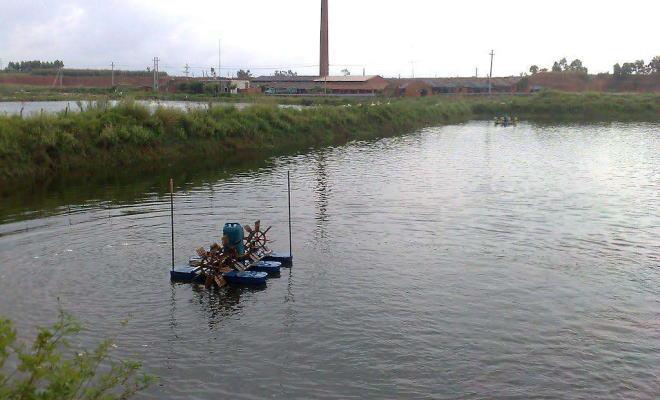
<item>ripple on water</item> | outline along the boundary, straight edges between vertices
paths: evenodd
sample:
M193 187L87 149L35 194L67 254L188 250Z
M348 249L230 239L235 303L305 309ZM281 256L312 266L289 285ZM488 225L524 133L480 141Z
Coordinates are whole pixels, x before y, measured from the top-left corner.
M275 248L287 248L286 170L292 171L295 266L262 290L233 289L214 292L188 285L172 285L169 281L169 197L161 193L161 181L130 197L117 188L105 188L106 195L61 205L54 192L40 208L37 198L0 217L0 313L12 317L20 328L30 330L53 319L58 297L63 307L81 317L88 327L80 339L88 345L121 330L113 354L144 360L146 370L162 379L140 398L211 399L226 396L242 398L543 398L652 398L660 392L657 376L660 354L659 340L660 216L657 178L660 171L660 137L657 124L538 126L523 124L511 129L495 128L481 121L461 125L426 129L417 134L318 150L272 160L269 168L241 172L231 176L205 171L202 176L187 176L176 197L177 260L182 263L195 248L219 240L223 222L261 220L272 226ZM122 331L119 321L131 319Z

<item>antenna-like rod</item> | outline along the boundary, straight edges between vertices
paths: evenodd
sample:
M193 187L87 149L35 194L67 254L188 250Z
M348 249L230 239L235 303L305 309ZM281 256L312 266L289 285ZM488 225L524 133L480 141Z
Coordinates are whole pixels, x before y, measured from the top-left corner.
M288 198L288 206L289 228L289 239L290 251L289 256L293 258L292 249L292 232L291 211L291 194L290 175L290 171L287 171L287 176Z
M174 270L175 259L175 255L174 232L174 216L173 193L173 180L171 177L169 183L170 189L171 211L171 256L172 270Z

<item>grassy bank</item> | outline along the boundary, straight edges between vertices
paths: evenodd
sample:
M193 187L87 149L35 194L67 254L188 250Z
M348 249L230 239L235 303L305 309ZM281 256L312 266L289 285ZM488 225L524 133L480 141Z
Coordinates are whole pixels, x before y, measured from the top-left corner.
M155 168L171 162L185 160L193 163L235 157L237 153L249 156L250 152L288 148L304 149L310 146L340 143L356 139L366 139L397 134L425 126L468 119L472 115L469 106L462 102L425 103L409 101L402 101L389 104L340 107L323 106L300 110L279 108L273 105L260 105L240 110L233 107L214 107L207 110L181 111L169 109L158 109L153 115L146 108L132 102L124 102L113 108L101 103L80 113L43 114L23 119L19 117L0 117L0 185L6 189L11 184L34 182L67 175L92 175L101 170L121 168Z
M474 117L485 118L506 114L528 119L558 121L570 120L591 121L660 121L660 95L569 94L549 92L531 96L466 97L446 97L436 96L415 100L369 100L362 105L342 106L319 105L301 110L280 108L274 103L263 103L241 110L231 106L217 106L204 110L182 111L160 108L154 113L131 101L125 101L112 108L102 101L80 113L68 113L36 115L27 118L0 116L0 192L10 190L19 184L32 185L36 182L74 176L97 176L103 171L122 169L143 172L160 172L168 165L217 165L225 161L259 153L260 158L276 152L304 149L311 146L342 143L356 139L367 139L404 133L421 127L464 120Z
M573 120L586 121L656 121L660 119L660 94L622 94L543 92L538 94L527 96L505 96L493 98L474 98L469 100L469 105L476 116L488 118L499 115L508 114L527 119L540 120L569 121Z

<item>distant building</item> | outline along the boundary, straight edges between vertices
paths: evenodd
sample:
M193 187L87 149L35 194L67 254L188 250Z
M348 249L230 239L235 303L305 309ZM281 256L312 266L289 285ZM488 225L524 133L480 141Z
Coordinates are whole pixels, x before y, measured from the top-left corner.
M253 86L260 87L264 93L271 94L286 94L290 95L314 93L318 86L314 81L319 77L315 76L262 76L255 78L253 78L251 82Z
M250 80L230 79L221 79L221 88L224 93L231 93L235 94L243 91L247 91L250 87Z
M179 77L168 80L166 87L164 86L166 90L171 92L184 91L190 91L194 84L196 84L200 87L195 89L201 92L208 91L231 94L244 93L250 93L251 84L249 80L234 79L228 78L200 78Z
M425 78L403 79L390 79L389 81L398 96L413 96L422 95L421 91L430 89L431 93L435 95L444 94L487 94L489 91L489 78L465 78L457 77L455 78ZM514 93L518 91L517 88L518 82L523 78L519 77L507 77L499 78L495 77L491 79L491 89L492 93Z
M388 81L379 76L371 75L373 76L330 76L326 77L310 76L263 76L252 79L252 85L261 87L264 93L274 95L309 95L316 94L373 96L381 93L388 87Z
M404 97L423 97L428 96L433 94L433 86L427 82L423 80L411 80L399 84L396 88L396 95Z
M356 76L331 76L318 78L314 81L318 84L322 85L323 91L330 94L353 95L374 95L382 93L388 86L388 81L378 75Z

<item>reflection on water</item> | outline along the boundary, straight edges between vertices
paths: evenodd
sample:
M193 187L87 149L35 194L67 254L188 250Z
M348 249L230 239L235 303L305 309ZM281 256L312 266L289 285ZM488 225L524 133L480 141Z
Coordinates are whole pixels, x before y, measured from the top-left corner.
M315 238L317 243L322 243L326 236L325 227L328 220L327 212L329 191L327 175L325 169L325 160L324 155L321 151L316 158L316 169L314 193L317 211L316 214L316 225Z
M55 182L46 188L3 198L0 209L0 314L14 318L19 329L31 331L53 319L59 297L64 308L81 317L89 328L80 338L88 346L113 331L127 315L132 321L117 343L116 355L143 360L148 372L161 376L161 382L140 398L215 399L220 397L301 399L306 398L654 398L660 391L656 370L660 362L658 307L660 300L660 202L658 184L660 173L660 129L658 124L631 124L494 127L482 121L460 125L427 129L413 135L280 156L262 162L230 165L175 166L156 175L117 174L88 182ZM292 171L294 267L262 290L233 289L207 290L201 286L171 284L168 278L170 247L168 177L176 177L176 260L184 263L195 248L218 240L225 221L253 222L258 219L273 227L274 249L288 248L286 172Z

